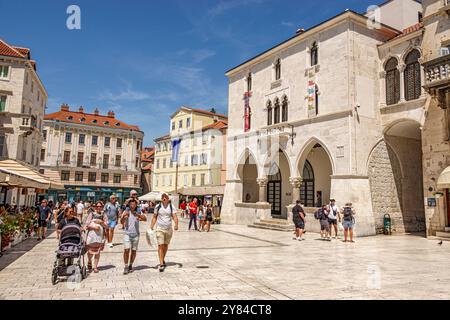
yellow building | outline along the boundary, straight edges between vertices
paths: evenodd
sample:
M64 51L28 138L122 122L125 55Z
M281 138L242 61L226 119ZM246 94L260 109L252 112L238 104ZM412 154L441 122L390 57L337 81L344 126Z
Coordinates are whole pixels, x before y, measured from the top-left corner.
M170 127L170 134L155 139L155 147L154 174L152 181L154 191L176 193L187 196L205 196L222 195L225 182L225 166L226 144L227 117L210 111L185 107L181 107L171 116ZM172 140L181 139L179 150L178 165L172 162Z

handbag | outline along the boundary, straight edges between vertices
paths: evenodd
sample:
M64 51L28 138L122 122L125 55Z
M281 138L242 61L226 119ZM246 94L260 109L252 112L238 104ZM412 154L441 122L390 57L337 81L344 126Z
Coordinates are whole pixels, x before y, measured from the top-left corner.
M148 229L146 233L146 239L149 246L153 247L157 246L157 242L156 233L154 230L150 229Z

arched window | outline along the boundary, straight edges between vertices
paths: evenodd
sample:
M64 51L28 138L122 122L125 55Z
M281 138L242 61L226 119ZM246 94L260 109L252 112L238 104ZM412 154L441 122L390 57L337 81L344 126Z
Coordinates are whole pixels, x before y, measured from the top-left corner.
M282 100L282 122L287 122L288 120L288 101L286 96L284 96Z
M318 47L316 42L314 42L311 47L310 52L311 66L314 66L318 64Z
M267 107L267 124L268 126L272 125L273 119L273 113L272 104L270 100L269 100L266 105Z
M404 73L405 94L405 98L407 101L417 99L421 96L421 73L419 60L420 56L420 52L415 49L409 53L406 57L405 62L406 65Z
M281 60L279 59L277 59L275 63L275 67L274 65L275 71L275 80L277 80L281 79Z
M252 90L252 75L250 72L247 77L247 92L251 92Z
M318 115L319 111L319 88L316 84L315 86L315 114Z
M314 198L315 190L315 183L314 172L312 167L309 161L306 161L304 166L302 180L303 180L301 185L300 192L300 201L307 207L314 207L315 201L315 196Z
M388 60L385 66L386 78L386 105L390 105L398 103L400 99L400 74L398 68L398 62L396 58L392 58Z
M276 124L280 123L280 103L278 98L276 98L274 104L274 124Z

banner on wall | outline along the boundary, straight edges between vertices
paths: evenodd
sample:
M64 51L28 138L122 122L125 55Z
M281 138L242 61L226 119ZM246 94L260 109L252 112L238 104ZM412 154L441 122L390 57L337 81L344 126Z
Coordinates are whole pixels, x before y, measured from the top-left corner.
M248 132L250 130L251 126L251 112L250 105L249 101L250 101L251 94L250 92L246 92L244 95L244 100L245 104L244 111L244 132Z
M307 104L308 116L315 116L316 114L315 106L316 90L316 85L314 81L313 80L309 80L308 83L308 87Z

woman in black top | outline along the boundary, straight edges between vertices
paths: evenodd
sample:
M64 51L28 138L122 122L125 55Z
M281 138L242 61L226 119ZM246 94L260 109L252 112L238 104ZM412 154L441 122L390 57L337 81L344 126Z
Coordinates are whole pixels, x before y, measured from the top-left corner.
M207 228L207 232L209 232L211 227L211 224L213 220L212 212L212 208L210 204L207 205L206 214L206 220Z

